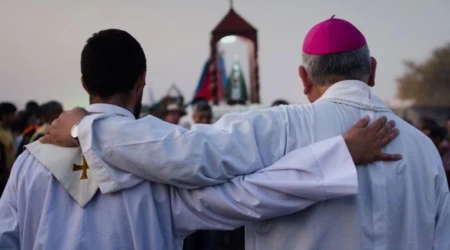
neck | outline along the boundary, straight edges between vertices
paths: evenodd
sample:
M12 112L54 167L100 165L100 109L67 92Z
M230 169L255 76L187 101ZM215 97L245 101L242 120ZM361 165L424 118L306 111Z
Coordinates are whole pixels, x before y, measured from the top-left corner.
M348 80L346 79L342 79L344 80L335 81L326 83L325 85L315 85L316 88L314 92L314 101L318 99L333 85L338 82Z
M135 105L131 98L122 96L115 95L106 98L102 98L98 96L91 96L90 99L90 104L109 104L121 107L126 109L132 113L134 112Z
M307 95L308 99L311 103L315 102L316 100L322 97L322 96L331 85L326 85L322 86L316 86L312 88L310 94Z
M333 85L326 85L324 86L318 86L317 90L319 95L319 99L328 89L329 88Z

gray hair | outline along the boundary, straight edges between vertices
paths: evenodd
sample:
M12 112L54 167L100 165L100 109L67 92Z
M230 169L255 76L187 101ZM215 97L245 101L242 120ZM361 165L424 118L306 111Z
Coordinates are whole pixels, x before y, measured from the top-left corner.
M349 52L327 55L311 55L303 53L303 65L314 84L319 85L328 85L328 84L343 80L358 80L368 82L371 72L371 61L369 47L365 44L363 47Z

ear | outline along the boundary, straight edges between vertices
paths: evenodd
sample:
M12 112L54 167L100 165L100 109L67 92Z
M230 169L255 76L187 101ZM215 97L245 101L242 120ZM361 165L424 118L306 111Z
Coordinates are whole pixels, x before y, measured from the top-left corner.
M146 72L144 72L139 78L137 83L136 86L136 92L139 96L140 95L143 93L143 90L145 86Z
M305 68L306 67L300 66L299 69L299 75L302 81L304 89L304 94L306 95L310 94L312 86L312 81L311 81Z
M81 76L80 80L84 89L88 94L89 96L90 94L86 85L84 81L83 76Z
M375 86L375 78L376 74L377 62L375 58L373 57L371 57L371 74L369 78L368 85L371 87Z

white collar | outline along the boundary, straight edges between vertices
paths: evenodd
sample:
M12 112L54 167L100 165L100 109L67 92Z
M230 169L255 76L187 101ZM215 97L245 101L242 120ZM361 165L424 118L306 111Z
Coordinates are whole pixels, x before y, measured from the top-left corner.
M116 105L101 103L96 103L98 104L93 104L89 105L86 109L88 112L101 113L114 114L127 117L133 119L135 119L134 115L129 111L126 109Z
M345 80L336 83L329 87L323 95L315 102L320 102L325 101L349 105L362 109L370 110L375 111L382 111L393 112L387 108L383 101L380 98L373 94L369 86L365 83L361 81L355 80Z
M84 207L95 195L99 187L96 178L97 173L88 167L81 150L79 147L67 148L57 146L49 144L41 144L39 141L26 145L27 150L43 165L48 169L70 195L81 207ZM135 119L132 113L125 109L118 106L107 104L94 104L87 107L87 111L92 112L114 114ZM85 171L82 167L86 167ZM86 174L85 178L82 177Z

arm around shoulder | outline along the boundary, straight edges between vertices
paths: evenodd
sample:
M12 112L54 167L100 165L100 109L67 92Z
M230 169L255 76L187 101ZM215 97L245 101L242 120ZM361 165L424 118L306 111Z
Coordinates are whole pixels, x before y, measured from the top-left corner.
M187 188L194 188L222 183L236 176L253 172L270 165L283 156L285 144L284 140L286 131L275 111L262 110L249 112L242 114L230 114L223 117L220 121L213 125L198 125L189 130L164 122L154 117L150 116L137 120L133 120L109 116L85 117L79 126L80 131L79 140L84 153L95 159L86 158L89 164L102 163L97 166L89 166L93 168L115 167L134 174L151 181Z
M346 145L341 138L332 138L322 142L296 150L291 152L269 167L245 176L239 176L224 184L193 190L171 188L171 200L175 231L182 235L186 235L196 230L230 230L255 221L294 213L322 200L355 194L357 193L357 180L355 168L350 156L343 151L334 149ZM320 158L324 155L335 155L325 161ZM324 166L328 164L333 166Z

